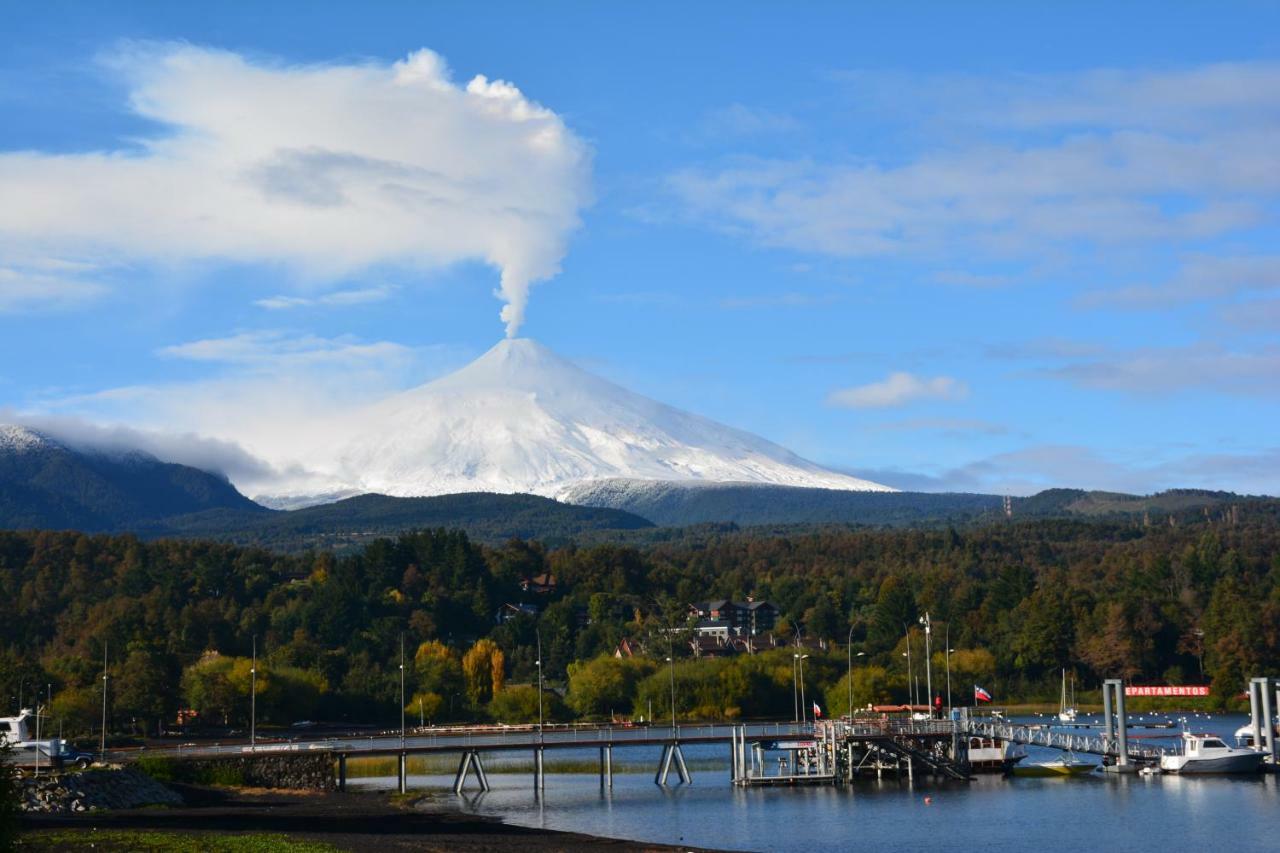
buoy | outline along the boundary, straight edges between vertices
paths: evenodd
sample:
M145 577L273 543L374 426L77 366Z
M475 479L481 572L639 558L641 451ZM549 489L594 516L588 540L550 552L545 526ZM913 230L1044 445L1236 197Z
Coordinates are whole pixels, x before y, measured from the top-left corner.
M932 803L932 798L930 797L926 797L924 798L924 802L927 806L928 805Z

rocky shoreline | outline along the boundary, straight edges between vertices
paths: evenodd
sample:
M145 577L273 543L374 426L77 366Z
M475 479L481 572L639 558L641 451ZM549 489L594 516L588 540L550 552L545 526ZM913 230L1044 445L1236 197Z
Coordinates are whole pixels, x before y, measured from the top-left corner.
M52 814L73 814L93 811L137 808L156 805L179 806L184 804L183 797L171 788L134 769L108 767L83 771L61 773L39 777L27 776L18 780L16 785L20 810L25 813Z

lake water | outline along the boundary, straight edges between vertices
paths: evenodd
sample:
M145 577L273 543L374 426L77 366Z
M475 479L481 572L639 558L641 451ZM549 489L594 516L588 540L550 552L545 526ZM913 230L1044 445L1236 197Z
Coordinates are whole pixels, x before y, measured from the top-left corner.
M1224 850L1233 853L1280 852L1280 776L1219 777L1135 776L1097 773L1074 779L1029 779L981 776L969 783L916 782L867 780L841 787L737 789L729 783L727 747L685 748L695 784L663 789L653 783L659 748L615 749L615 766L639 772L615 772L613 791L602 792L596 773L547 773L545 796L534 797L531 772L495 773L497 762L489 763L491 792L457 798L463 810L501 817L516 824L631 839L725 849L783 851L847 850L904 851L1073 851L1109 846L1118 851ZM1237 714L1191 720L1192 728L1229 737L1246 720ZM452 776L411 776L414 789L450 789ZM549 751L548 766L554 758L596 759L597 752ZM1028 762L1057 756L1057 752L1032 749ZM382 787L395 784L392 779L372 779L360 784Z

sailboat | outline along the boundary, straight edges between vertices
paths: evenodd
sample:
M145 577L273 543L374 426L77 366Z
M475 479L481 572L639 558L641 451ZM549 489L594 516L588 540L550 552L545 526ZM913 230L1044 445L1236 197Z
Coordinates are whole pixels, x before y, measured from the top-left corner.
M1071 701L1068 705L1067 682L1065 667L1062 671L1062 688L1058 721L1066 723L1075 722L1078 714L1075 704L1074 687L1074 674L1072 678Z

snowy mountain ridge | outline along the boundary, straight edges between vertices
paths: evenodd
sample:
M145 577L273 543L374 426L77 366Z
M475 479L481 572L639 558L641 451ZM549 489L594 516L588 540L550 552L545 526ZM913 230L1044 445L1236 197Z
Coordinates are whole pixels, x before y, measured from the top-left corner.
M325 475L335 493L367 492L406 497L469 492L528 493L558 498L584 483L607 480L672 481L687 483L751 483L859 491L894 491L887 487L825 469L765 439L674 408L632 392L584 370L530 339L507 339L461 370L379 402L355 417L348 439L326 458L308 466ZM259 497L261 501L278 503L289 495Z

